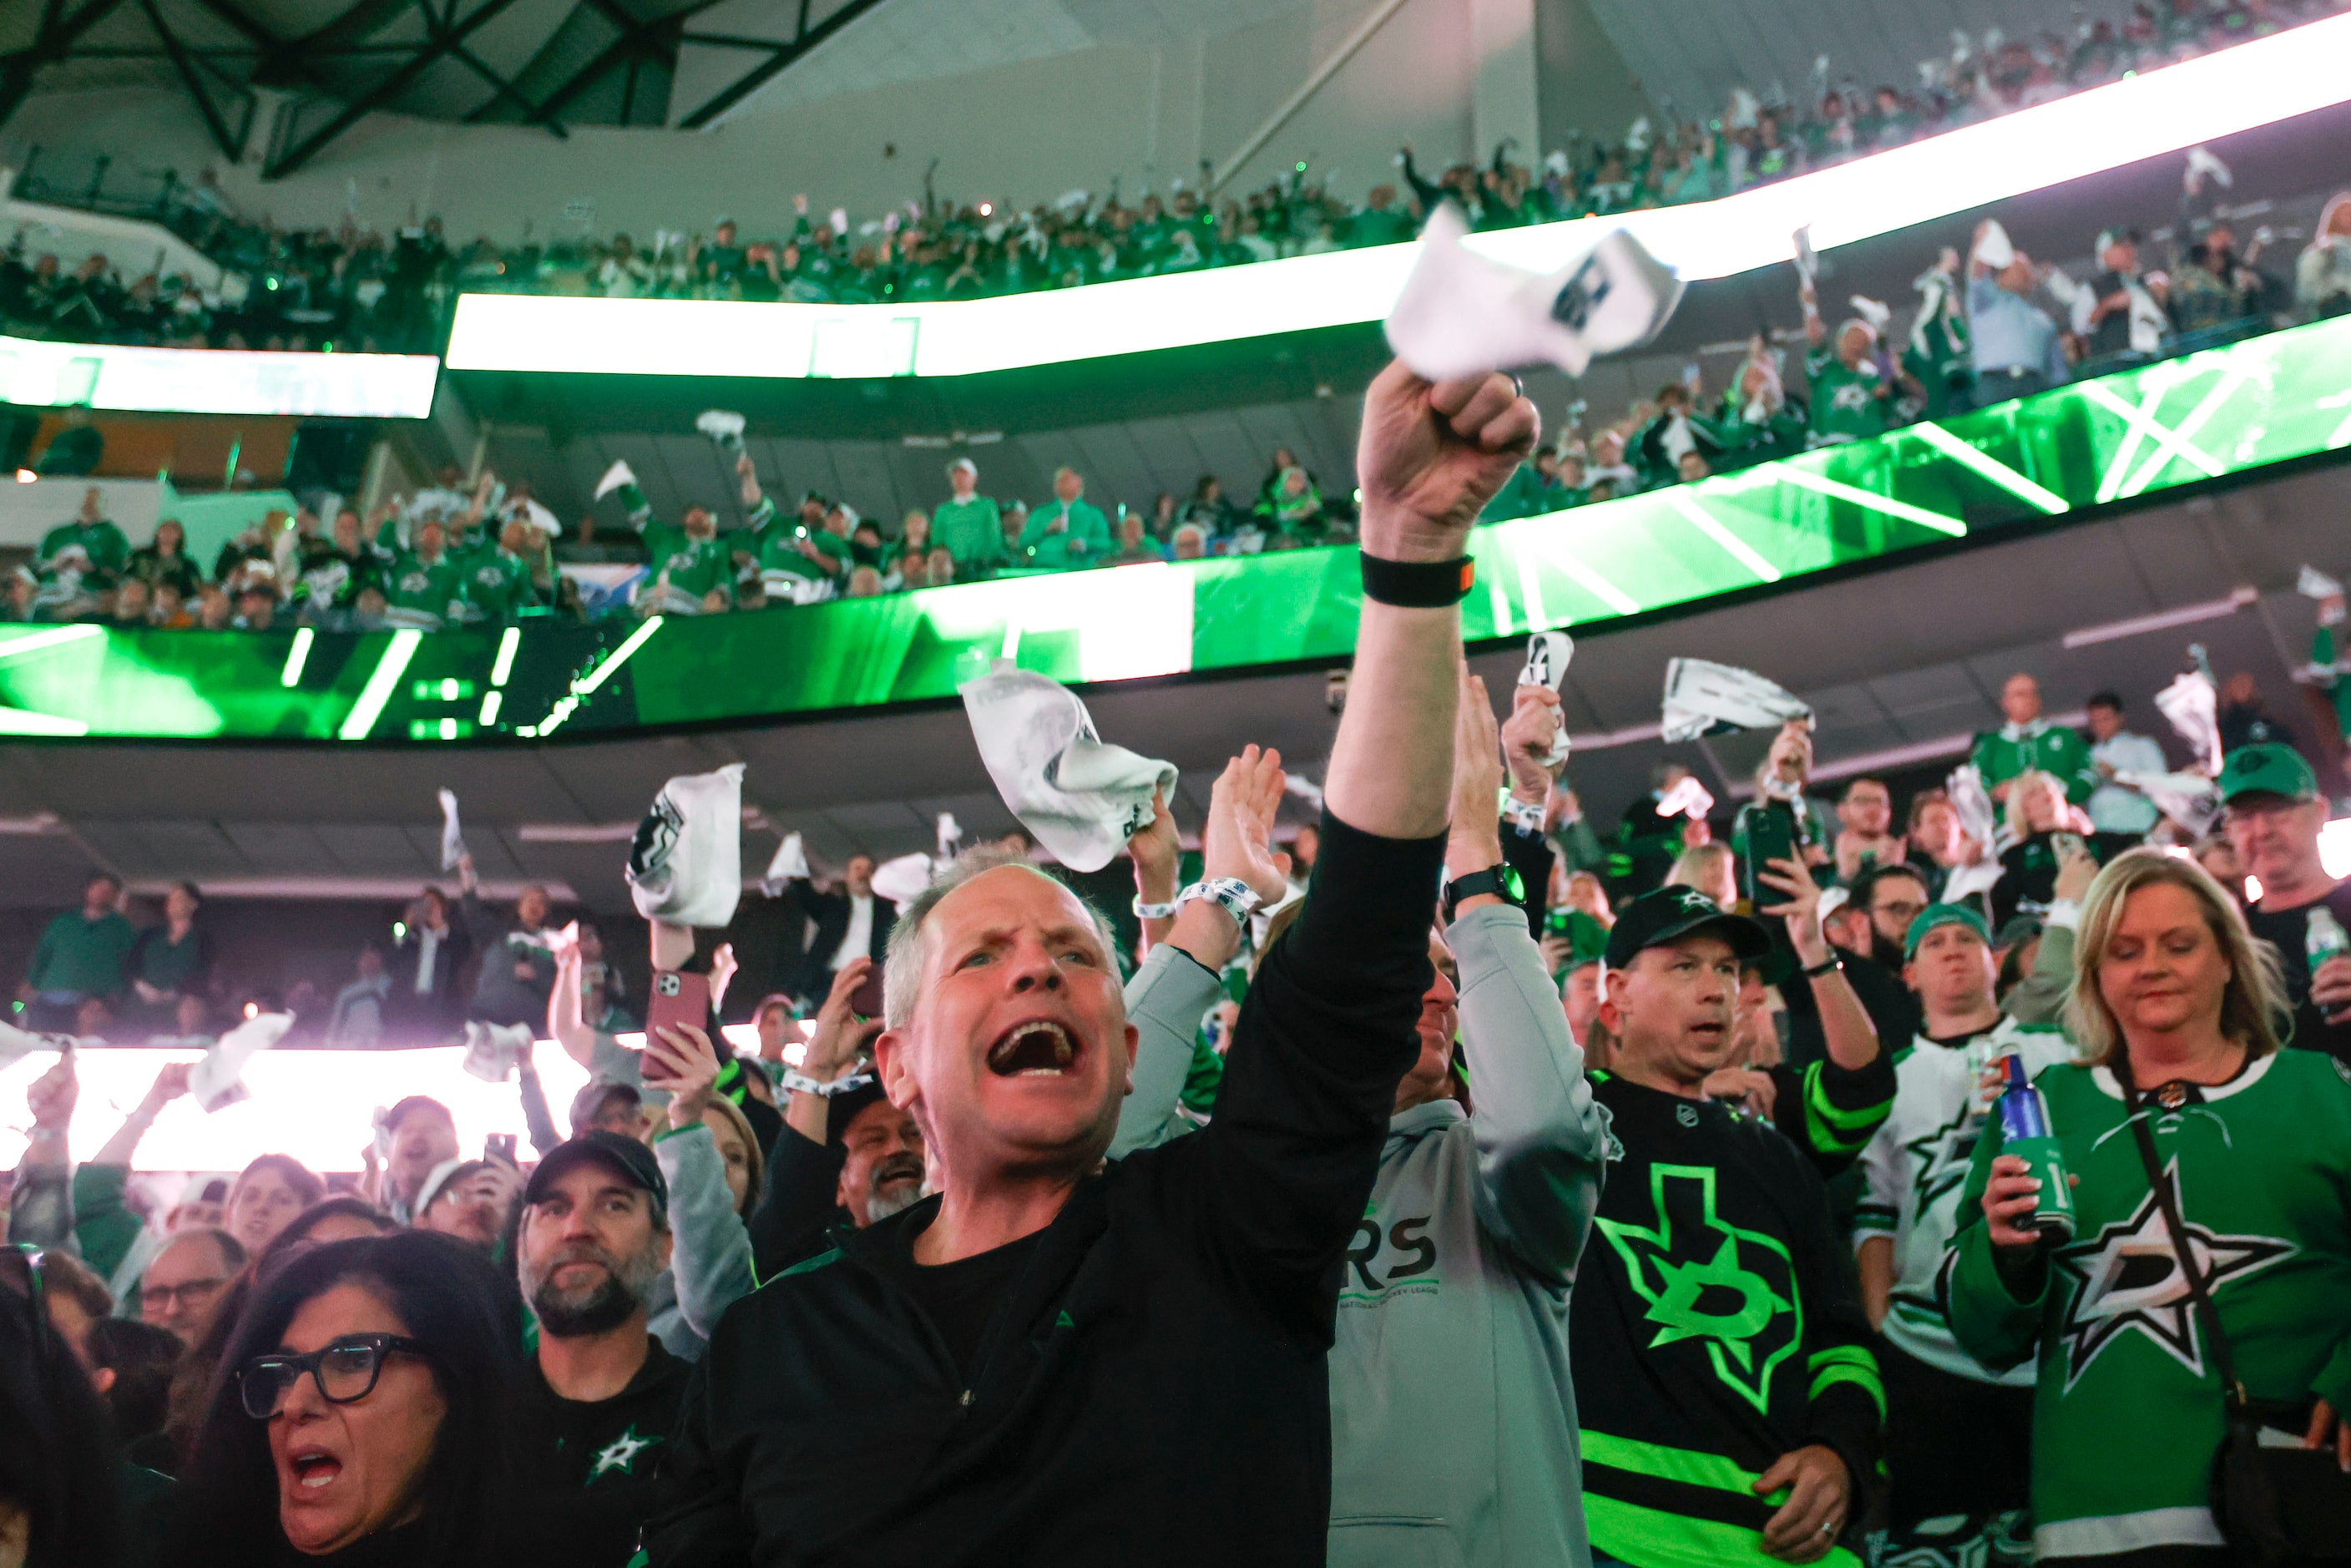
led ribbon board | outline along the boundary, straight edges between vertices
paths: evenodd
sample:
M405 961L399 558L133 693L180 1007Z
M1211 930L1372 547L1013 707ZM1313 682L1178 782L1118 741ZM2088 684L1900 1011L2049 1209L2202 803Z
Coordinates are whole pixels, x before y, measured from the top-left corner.
M1408 271L1414 248L1406 244L976 300L846 306L465 294L459 299L446 363L455 370L763 378L958 376L1384 320ZM1822 250L1915 225L2351 99L2351 16L2341 16L1792 179L1706 203L1477 235L1468 243L1486 254L1543 272L1563 265L1616 226L1628 229L1687 281L1719 277L1791 259L1793 231L1808 224Z
M430 415L439 363L430 355L413 355L172 349L29 340L0 335L0 402L25 406L74 406L126 412L422 419Z
M1354 551L1335 548L1010 578L885 597L703 617L357 634L112 631L97 625L0 627L0 735L391 743L535 740L680 724L756 722L810 713L947 697L999 655L1068 683L1096 683L1350 655L1360 599ZM1475 641L1602 623L2052 517L2351 446L2351 316L2264 336L1995 407L1684 485L1474 531L1479 587L1462 607L1465 636Z

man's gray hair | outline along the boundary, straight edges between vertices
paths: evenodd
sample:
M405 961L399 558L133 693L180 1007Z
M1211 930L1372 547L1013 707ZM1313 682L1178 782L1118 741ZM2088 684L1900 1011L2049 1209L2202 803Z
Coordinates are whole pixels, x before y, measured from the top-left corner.
M925 928L931 915L948 894L984 873L1007 867L1019 868L1071 894L1083 907L1102 942L1106 958L1114 962L1118 945L1111 925L1102 912L1076 890L1028 862L1022 852L999 844L984 844L960 853L939 869L925 890L901 910L887 941L884 961L884 1025L893 1031L905 1027L920 998L925 954Z

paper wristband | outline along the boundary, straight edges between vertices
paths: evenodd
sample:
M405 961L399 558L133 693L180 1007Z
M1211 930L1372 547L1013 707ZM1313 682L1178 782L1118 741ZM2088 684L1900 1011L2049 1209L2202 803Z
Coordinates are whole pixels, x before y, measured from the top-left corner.
M827 1099L849 1092L875 1082L874 1074L869 1073L853 1073L829 1083L820 1082L795 1071L787 1069L780 1076L779 1087L787 1092L802 1092Z

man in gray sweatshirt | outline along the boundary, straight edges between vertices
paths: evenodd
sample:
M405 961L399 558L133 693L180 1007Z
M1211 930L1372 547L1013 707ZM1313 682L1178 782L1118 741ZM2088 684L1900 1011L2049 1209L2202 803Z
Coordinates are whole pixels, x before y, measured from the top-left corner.
M1431 939L1438 975L1423 1002L1421 1059L1401 1082L1372 1200L1347 1259L1330 1367L1333 1469L1329 1560L1333 1568L1455 1561L1479 1568L1526 1563L1588 1565L1567 1339L1569 1290L1598 1201L1609 1128L1521 908L1479 885L1503 860L1495 808L1501 771L1494 717L1481 683L1467 680L1459 708L1453 813L1446 862L1450 915L1442 942ZM1130 1017L1142 1031L1134 1082L1112 1156L1184 1132L1176 1108L1198 1019L1218 997L1217 972L1238 945L1237 928L1211 946L1179 930L1153 950L1127 990ZM1203 843L1213 873L1220 838L1263 839L1219 799ZM1478 1110L1471 1115L1451 1094L1456 1021L1471 1063ZM1522 748L1514 733L1512 754L1548 752L1549 735Z

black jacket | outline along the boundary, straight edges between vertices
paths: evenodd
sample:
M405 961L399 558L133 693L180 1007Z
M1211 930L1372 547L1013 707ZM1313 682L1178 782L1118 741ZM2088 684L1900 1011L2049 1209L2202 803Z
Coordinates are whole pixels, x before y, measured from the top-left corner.
M416 988L422 956L421 933L412 929L402 938L386 965L392 982L385 1001L389 1022L403 1040L442 1043L458 1032L468 992L461 975L473 953L473 941L458 908L451 906L448 925L438 940L430 988L421 994Z
M1204 1131L1113 1163L1076 1188L998 1305L967 1382L935 1327L890 1276L888 1258L936 1216L935 1198L854 1234L730 1308L695 1375L673 1451L682 1502L647 1532L653 1568L800 1564L1321 1564L1325 1559L1331 1454L1325 1354L1332 1336L1339 1265L1369 1198L1398 1078L1416 1055L1415 1023L1428 977L1426 936L1444 841L1382 841L1327 820L1315 881L1299 923L1270 952L1242 1009L1215 1118Z
M851 896L845 892L822 892L802 878L786 883L779 899L815 925L814 933L790 968L787 989L820 1001L831 985L831 961L847 933L852 914ZM895 904L875 895L869 953L877 963L882 959L898 913Z
M561 1397L549 1385L535 1358L530 1363L518 1414L521 1429L516 1495L509 1502L520 1538L529 1542L533 1560L570 1568L620 1568L632 1558L644 1521L671 1500L664 1468L690 1366L668 1353L658 1339L648 1339L646 1361L622 1391L610 1399L585 1403Z
M797 1132L787 1122L766 1154L765 1186L758 1204L747 1223L757 1279L767 1281L827 1249L829 1232L838 1227L854 1228L852 1218L835 1201L847 1153L841 1144L820 1144Z

